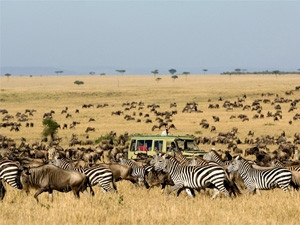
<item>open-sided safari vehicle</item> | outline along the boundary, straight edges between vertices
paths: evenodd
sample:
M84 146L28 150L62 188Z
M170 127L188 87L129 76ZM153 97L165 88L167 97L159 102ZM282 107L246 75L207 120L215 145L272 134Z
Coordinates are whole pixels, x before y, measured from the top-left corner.
M199 149L197 145L193 136L163 136L138 135L130 137L131 139L128 151L128 159L137 159L146 158L150 156L154 156L158 152L166 153L170 152L174 150L178 150L182 152L184 156L188 157L192 157L194 155L202 155L206 152Z

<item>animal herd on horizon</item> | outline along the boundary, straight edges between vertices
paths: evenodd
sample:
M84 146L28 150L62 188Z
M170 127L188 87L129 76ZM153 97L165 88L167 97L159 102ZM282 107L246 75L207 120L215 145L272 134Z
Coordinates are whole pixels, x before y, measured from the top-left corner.
M116 132L112 131L108 133L107 137L96 144L88 138L90 132L96 132L94 127L88 126L83 132L86 136L86 140L79 140L78 136L73 134L67 148L60 145L61 140L58 136L52 140L43 139L39 142L29 143L22 136L20 145L13 139L0 134L0 199L4 200L7 184L13 188L23 190L28 194L31 187L37 189L33 197L38 201L38 196L44 192L48 192L51 201L53 191L68 192L72 191L76 198L80 198L80 192L90 191L91 195L99 194L92 189L98 184L103 192L118 192L117 181L129 182L138 187L148 189L159 185L162 190L169 186L167 194L177 191L177 197L184 190L188 196L195 197L195 191L202 195L201 190L213 189L212 200L220 195L229 198L251 193L260 193L260 190L267 190L279 188L285 191L298 191L300 186L300 165L298 149L300 142L300 133L295 133L292 141L288 141L284 131L278 136L255 137L255 131L250 130L245 139L241 140L238 135L238 128L234 127L227 132L217 132L217 125L220 120L219 116L213 115L213 126L206 119L202 119L198 125L203 129L211 129L211 133L216 136L195 136L196 144L211 145L211 150L202 157L185 158L180 151L175 151L169 154L158 153L153 157L137 161L126 158L130 134L126 133L117 136ZM217 103L213 103L208 99L208 108L218 110L222 107L227 111L232 112L236 108L253 111L255 115L251 118L244 114L232 115L229 119L239 119L243 122L268 117L273 118L274 122L281 120L283 116L281 104L289 104L289 124L297 123L300 119L300 114L295 112L300 99L292 99L293 91L300 91L299 87L285 92L286 98L272 93L261 94L262 99L257 99L250 104L245 103L247 98L245 94L233 102L219 98ZM120 110L112 111L111 116L124 116L124 119L130 122L143 122L153 124L152 131L166 127L177 129L172 118L179 113L203 113L195 102L188 102L181 112L175 108L179 106L174 102L170 103L170 111L160 111L160 105L156 104L146 105L141 102L123 103ZM2 120L0 124L0 129L8 129L12 132L18 132L22 129L35 127L30 120L37 110L27 108L24 113L18 112L15 116L10 114L7 109L0 109ZM77 121L74 121L70 124L63 123L59 129L76 129ZM263 112L263 104L273 104L275 112ZM66 114L66 118L73 118L69 107L65 107L60 114ZM76 109L74 114L79 113L87 108L93 108L95 104L83 104L81 110ZM55 110L45 112L43 118L54 118ZM215 144L223 145L225 150L215 150ZM248 144L250 148L240 149L239 144ZM98 104L96 108L108 107L108 103ZM267 146L277 146L276 150L271 152ZM255 157L255 161L246 159L250 155ZM90 118L89 122L94 122L95 118ZM139 110L128 114L133 109Z

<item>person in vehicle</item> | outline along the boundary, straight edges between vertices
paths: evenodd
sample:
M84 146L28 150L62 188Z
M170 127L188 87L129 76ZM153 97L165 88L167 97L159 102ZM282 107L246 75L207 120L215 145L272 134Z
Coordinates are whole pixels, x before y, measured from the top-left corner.
M168 126L165 126L165 130L161 133L161 136L168 136L169 134Z

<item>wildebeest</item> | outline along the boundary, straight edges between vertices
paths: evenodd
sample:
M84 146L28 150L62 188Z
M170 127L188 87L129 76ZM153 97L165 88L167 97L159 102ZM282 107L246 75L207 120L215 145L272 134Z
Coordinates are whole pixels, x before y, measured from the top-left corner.
M89 182L89 179L83 174L76 171L68 170L64 170L53 165L43 165L43 166L32 168L28 168L24 167L21 176L21 182L26 193L30 192L29 191L29 187L37 188L37 192L34 194L34 198L38 201L38 196L42 193L47 191L49 194L50 200L53 201L53 197L52 195L54 189L61 192L68 192L72 190L76 198L80 198L79 191L84 192L89 185L91 193L94 196L94 192Z

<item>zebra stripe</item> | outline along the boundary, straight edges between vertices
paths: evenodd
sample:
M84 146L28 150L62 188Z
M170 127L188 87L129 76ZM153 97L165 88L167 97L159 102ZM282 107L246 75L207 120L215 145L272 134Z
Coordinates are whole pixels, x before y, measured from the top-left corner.
M171 187L171 188L168 192L169 195L173 190L178 190L186 188L190 188L198 190L206 188L214 188L214 193L211 199L213 199L218 195L220 191L224 193L229 198L229 194L227 190L224 185L224 182L226 178L225 172L223 168L219 166L209 165L196 167L190 166L186 166L180 165L178 161L174 158L170 156L164 155L165 156L156 155L151 162L157 170L162 170L169 173L175 185Z
M286 191L291 182L292 177L292 173L288 170L284 168L277 168L261 170L259 169L254 169L247 161L237 156L231 163L228 167L228 172L238 171L244 181L245 185L247 188L246 193L262 190L266 190L273 189L279 187L284 191Z
M1 160L0 163L0 183L2 179L3 181L7 183L12 187L18 189L22 189L22 186L20 180L20 172L18 164L10 160Z
M98 166L87 168L81 168L83 167L77 168L73 168L71 164L65 159L64 158L58 159L56 156L50 163L63 169L70 170L74 170L81 173L85 174L88 178L92 186L99 184L103 191L105 192L112 191L116 191L117 189L113 178L113 174L111 170L107 168L104 168L100 166ZM109 184L112 183L113 189Z

